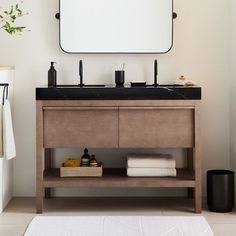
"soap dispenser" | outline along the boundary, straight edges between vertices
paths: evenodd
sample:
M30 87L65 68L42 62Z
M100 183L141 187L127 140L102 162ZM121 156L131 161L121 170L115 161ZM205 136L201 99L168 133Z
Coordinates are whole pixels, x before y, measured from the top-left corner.
M48 72L48 87L56 87L57 83L57 72L54 67L54 64L57 62L51 62L51 66Z

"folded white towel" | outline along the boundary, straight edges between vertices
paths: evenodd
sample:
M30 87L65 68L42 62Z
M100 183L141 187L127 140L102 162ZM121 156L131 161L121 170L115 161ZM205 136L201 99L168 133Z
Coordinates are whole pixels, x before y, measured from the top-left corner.
M144 168L148 167L155 168L176 168L176 162L174 158L171 155L167 154L128 154L127 157L127 167L140 167Z
M4 156L8 160L13 158L16 156L15 141L13 131L12 121L10 104L8 100L6 99L3 106L3 130Z
M132 177L173 177L171 176L175 177L177 174L176 169L166 168L127 168L127 176Z

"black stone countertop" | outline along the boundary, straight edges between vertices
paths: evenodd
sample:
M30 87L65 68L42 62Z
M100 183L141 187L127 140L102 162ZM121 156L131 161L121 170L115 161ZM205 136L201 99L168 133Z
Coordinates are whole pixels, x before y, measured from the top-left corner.
M201 100L201 87L171 86L172 85L165 86L163 85L155 87L154 86L136 87L125 86L123 87L117 87L109 85L103 87L93 86L87 86L80 88L79 86L59 85L56 87L40 87L36 88L36 100Z

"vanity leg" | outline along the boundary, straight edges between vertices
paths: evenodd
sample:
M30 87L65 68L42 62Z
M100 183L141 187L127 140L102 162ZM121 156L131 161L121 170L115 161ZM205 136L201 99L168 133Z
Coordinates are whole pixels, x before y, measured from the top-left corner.
M201 213L202 211L202 203L201 188L201 183L198 183L196 187L194 192L195 194L194 193L195 197L195 212L197 213Z
M50 149L45 149L45 170L47 170L51 169L52 155L52 150ZM46 199L50 199L51 197L51 188L45 188L45 197Z
M194 160L195 180L195 189L194 193L195 201L195 212L197 213L201 213L202 209L202 184L201 180L202 175L201 166L201 152L200 133L200 108L198 104L195 108L195 112L194 116L195 122L195 146L193 154L194 154Z
M197 149L195 152L195 162L194 160L195 166L195 188L194 192L195 204L195 212L197 213L201 213L202 209L202 190L201 175L202 175L201 171L200 160L200 156L198 154L199 151Z
M39 186L39 184L37 185L37 189L36 204L36 212L37 214L41 214L43 211L43 194L44 196L43 191L44 193L42 186Z
M187 151L187 168L192 171L193 171L193 150L192 148L188 148ZM193 199L194 197L194 189L192 188L188 188L188 198Z
M38 146L40 145L37 145L37 149L36 172L36 212L38 213L42 213L43 209L43 200L44 196L43 179L43 149L39 147Z
M36 212L38 213L42 213L43 211L43 200L44 196L43 179L43 170L44 172L43 163L44 150L43 147L43 126L42 128L43 120L43 113L42 106L40 102L37 102L36 105L36 152Z

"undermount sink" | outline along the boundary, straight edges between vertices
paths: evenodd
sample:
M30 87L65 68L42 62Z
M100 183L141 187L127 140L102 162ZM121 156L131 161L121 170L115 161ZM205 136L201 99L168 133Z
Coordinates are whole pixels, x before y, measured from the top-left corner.
M134 86L127 84L123 86L117 86L113 84L113 85L96 84L92 85L93 84L86 84L88 85L83 85L82 87L79 85L57 85L56 88L154 88L173 87L184 87L183 85L173 84L159 84L156 86L155 86L152 84Z
M39 100L201 100L201 87L189 87L177 85L159 85L156 87L152 85L141 86L131 87L130 85L126 85L123 87L117 87L114 85L86 85L82 87L78 85L59 85L55 87L42 87L36 88L36 99Z
M56 88L81 88L81 86L79 85L57 85ZM103 88L107 86L105 85L100 84L98 85L83 85L82 89L83 88Z

